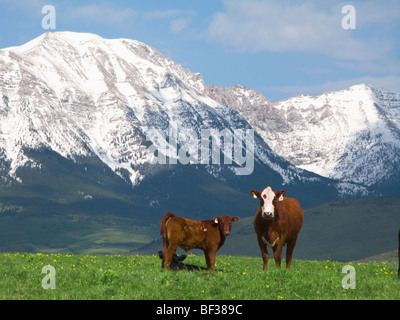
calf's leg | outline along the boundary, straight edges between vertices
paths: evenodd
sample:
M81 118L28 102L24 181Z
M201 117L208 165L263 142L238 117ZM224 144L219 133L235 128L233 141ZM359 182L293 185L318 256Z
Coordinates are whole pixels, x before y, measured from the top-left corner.
M163 252L164 262L164 266L165 270L169 270L172 258L178 247L177 245L172 245L170 244L167 249L166 247Z
M207 267L207 269L212 269L210 270L215 271L215 261L216 251L212 249L209 249L204 251Z

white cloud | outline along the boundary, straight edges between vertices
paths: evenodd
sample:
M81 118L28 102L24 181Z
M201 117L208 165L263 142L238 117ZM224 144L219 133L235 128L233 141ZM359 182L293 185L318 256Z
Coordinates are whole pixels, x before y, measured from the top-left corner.
M397 0L385 0L384 2L380 1L362 1L354 3L357 13L357 23L358 27L362 28L365 26L372 25L372 24L389 27L390 28L399 23L400 2Z
M170 27L170 31L173 33L179 33L185 29L186 29L190 21L190 19L184 18L180 18L171 22Z
M188 28L192 16L196 15L196 12L193 10L186 10L168 9L170 10L160 11L158 10L144 13L143 16L144 18L152 20L157 20L166 19L171 20L169 29L172 33L177 34Z
M324 1L324 5L309 1L277 1L267 0L263 1L249 0L230 0L224 2L226 11L215 14L208 28L208 39L214 42L225 44L244 52L280 52L289 51L321 53L333 57L347 60L366 61L378 59L392 50L392 43L384 39L374 38L363 39L360 35L365 36L359 28L355 30L343 30L342 25L342 20L345 15L340 12L344 4L331 1ZM365 13L365 17L360 19L361 25L365 25L372 10L376 10L375 6L368 7L368 3L364 3L360 11ZM385 2L384 10L388 11ZM356 13L358 6L356 2ZM376 23L376 19L372 22Z
M71 9L69 13L69 18L74 19L81 19L107 23L115 24L119 24L124 23L128 21L138 14L135 10L127 8L121 9L116 9L106 5L102 5L92 4L90 5L82 6Z
M174 18L178 16L188 16L195 15L195 11L193 10L186 10L171 9L163 11L158 10L144 13L142 17L149 19L157 19Z

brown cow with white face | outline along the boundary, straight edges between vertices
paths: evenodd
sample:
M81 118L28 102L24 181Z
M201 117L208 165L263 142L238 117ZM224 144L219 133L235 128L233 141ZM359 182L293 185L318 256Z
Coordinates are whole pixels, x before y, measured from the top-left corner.
M191 249L202 249L205 255L207 268L215 271L215 259L216 253L225 241L226 237L230 235L232 222L239 221L239 217L232 217L225 215L219 217L215 217L211 220L192 220L180 217L169 212L164 215L161 222L160 231L163 238L164 251L163 249L164 265L165 269L169 270L173 255L179 246L187 252Z
M286 266L289 270L292 258L292 254L300 231L303 223L304 215L299 203L296 199L283 197L287 194L285 190L275 192L271 187L267 187L260 192L253 190L250 191L253 197L260 199L260 205L255 216L254 222L254 226L258 241L261 251L264 265L262 270L267 270L267 266L269 257L267 246L272 248L274 255L274 259L277 267L281 266L281 254L283 246L287 243L286 258Z

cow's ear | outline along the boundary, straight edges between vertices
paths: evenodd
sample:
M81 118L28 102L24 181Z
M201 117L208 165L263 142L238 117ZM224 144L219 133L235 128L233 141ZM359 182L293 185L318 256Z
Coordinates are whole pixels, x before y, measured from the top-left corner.
M278 192L277 197L279 201L283 201L285 194L286 196L286 191L284 190L282 190Z
M253 189L254 190L250 190L250 194L255 198L257 198L261 199L261 197L260 193Z
M219 222L219 217L215 217L211 220L213 220L214 224L218 224Z
M232 221L235 222L239 221L241 219L237 216L236 216L232 218Z

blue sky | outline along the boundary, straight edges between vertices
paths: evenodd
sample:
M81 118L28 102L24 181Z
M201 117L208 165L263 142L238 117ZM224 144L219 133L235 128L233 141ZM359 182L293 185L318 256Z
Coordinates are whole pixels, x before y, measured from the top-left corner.
M327 91L344 89L354 84L365 83L400 92L400 0L375 1L297 0L276 1L272 0L201 0L180 1L176 0L124 1L94 1L0 0L0 48L20 45L48 31L70 31L95 33L106 38L129 38L138 40L154 47L166 56L195 72L201 72L206 83L228 86L239 84L259 90L269 101L277 101L301 94L320 94ZM56 30L46 30L42 28L42 20L46 15L41 12L44 5L53 5L56 10ZM341 12L344 5L352 5L355 10L355 20L349 20L349 11ZM355 29L343 29L342 20L347 23L355 22Z

